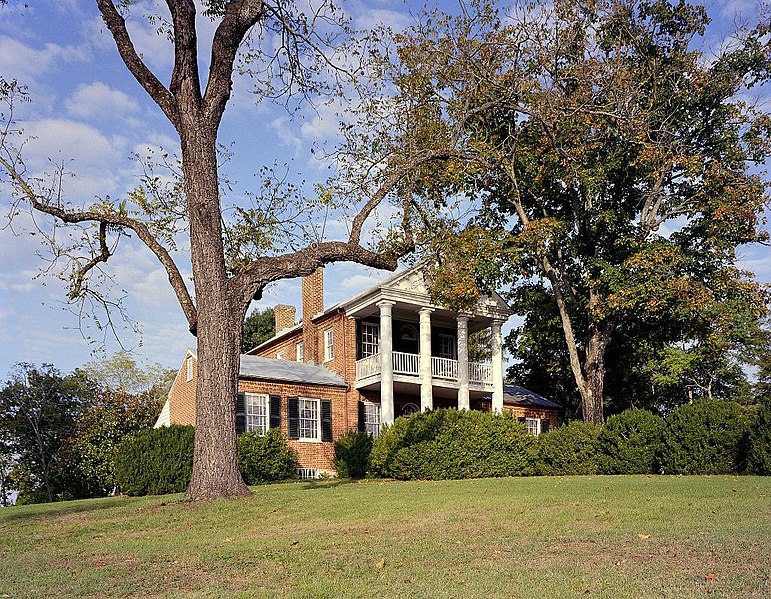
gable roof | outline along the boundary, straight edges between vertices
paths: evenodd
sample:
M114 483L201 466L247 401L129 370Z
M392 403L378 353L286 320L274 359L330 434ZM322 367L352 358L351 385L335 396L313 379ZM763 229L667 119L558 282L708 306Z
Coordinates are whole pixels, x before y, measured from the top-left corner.
M562 409L561 405L551 401L525 388L511 385L504 385L504 404L524 405L555 409Z
M268 358L242 354L240 358L239 376L249 378L292 383L324 385L347 388L347 384L341 375L323 366L304 362L297 362L280 359Z

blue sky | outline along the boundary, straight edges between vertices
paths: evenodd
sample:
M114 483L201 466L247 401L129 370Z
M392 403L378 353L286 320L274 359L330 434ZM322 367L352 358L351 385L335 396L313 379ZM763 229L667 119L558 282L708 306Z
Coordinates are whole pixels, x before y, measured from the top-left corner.
M21 2L0 9L0 76L27 84L33 102L24 106L21 115L26 133L34 136L24 151L31 172L45 172L50 160L65 161L76 176L64 182L70 198L119 197L136 184L140 166L127 159L132 152L144 153L146 148L176 149L175 132L119 61L113 42L90 0L37 0L25 8ZM97 345L89 344L78 329L79 319L64 302L64 285L53 276L40 276L40 238L5 228L0 231L0 378L18 361L50 362L66 372L90 360ZM291 119L279 106L255 105L244 82L237 84L220 135L220 142L234 142L235 161L229 169L245 182L264 164L287 160L308 182L325 177L325 167L310 152L312 141L333 136L339 123L331 112L301 112ZM108 263L118 290L124 290L126 309L142 330L138 334L127 328L120 333L125 346L135 350L138 358L176 368L188 346L195 345L164 272L148 250L130 239ZM361 290L390 274L348 264L327 267L325 301L328 306ZM410 21L408 7L392 1L343 2L357 27L366 28L383 21L399 29ZM130 21L135 44L151 67L167 82L172 57L169 44L147 23L137 20ZM707 4L714 21L707 43L714 43L739 15L753 15L755 2L740 0ZM300 281L290 280L270 285L258 307L298 302ZM766 247L742 248L742 263L764 281L771 281L771 257ZM202 18L199 36L204 47L213 32L213 24ZM4 226L10 199L0 190L0 216ZM134 12L153 6L153 0L142 0ZM118 348L114 341L107 343L107 353ZM182 257L181 270L190 273ZM14 228L24 229L23 218Z

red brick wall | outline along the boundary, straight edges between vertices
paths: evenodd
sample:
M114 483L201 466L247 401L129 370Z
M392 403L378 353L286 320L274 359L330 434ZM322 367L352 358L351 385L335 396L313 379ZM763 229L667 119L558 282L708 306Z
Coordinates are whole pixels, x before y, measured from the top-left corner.
M182 364L173 383L169 393L170 422L174 424L191 425L195 426L195 414L196 410L195 399L195 391L197 376L197 359L188 353ZM192 380L187 381L187 362L188 358L192 360L193 366L193 375Z
M512 413L516 418L523 417L546 419L550 419L550 429L558 427L560 423L559 411L550 409L510 405L512 406L504 406L504 411L507 412Z
M354 421L350 419L351 414L346 405L346 389L330 387L319 385L307 385L240 379L238 386L239 392L262 393L281 396L281 426L283 434L288 435L287 402L287 397L294 396L330 400L332 409L332 419L333 439L336 440L349 430L357 428L357 411L353 411ZM333 442L318 442L290 440L289 445L297 454L300 467L328 470L334 470L334 449Z

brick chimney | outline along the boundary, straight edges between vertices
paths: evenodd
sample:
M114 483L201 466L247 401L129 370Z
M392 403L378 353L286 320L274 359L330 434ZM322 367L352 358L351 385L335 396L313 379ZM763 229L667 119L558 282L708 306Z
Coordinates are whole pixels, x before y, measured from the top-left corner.
M274 308L275 330L277 334L286 329L292 328L295 324L296 309L294 306L286 305L276 305Z
M323 288L324 268L320 266L314 273L302 278L302 307L303 337L305 361L316 363L323 361L319 357L316 328L312 323L313 317L323 312L324 310Z

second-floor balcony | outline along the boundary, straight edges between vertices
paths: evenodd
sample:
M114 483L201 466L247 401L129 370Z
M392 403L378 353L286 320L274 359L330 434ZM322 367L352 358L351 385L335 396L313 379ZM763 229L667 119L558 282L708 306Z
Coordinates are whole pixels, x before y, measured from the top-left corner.
M459 361L454 359L431 356L431 375L435 385L440 385L444 382L455 386L459 381ZM408 377L414 377L417 384L421 371L421 356L417 354L392 351L393 374ZM369 384L381 374L381 363L380 354L377 353L356 361L356 380L357 386ZM468 380L470 384L485 389L492 388L493 384L492 364L471 362L468 365Z

